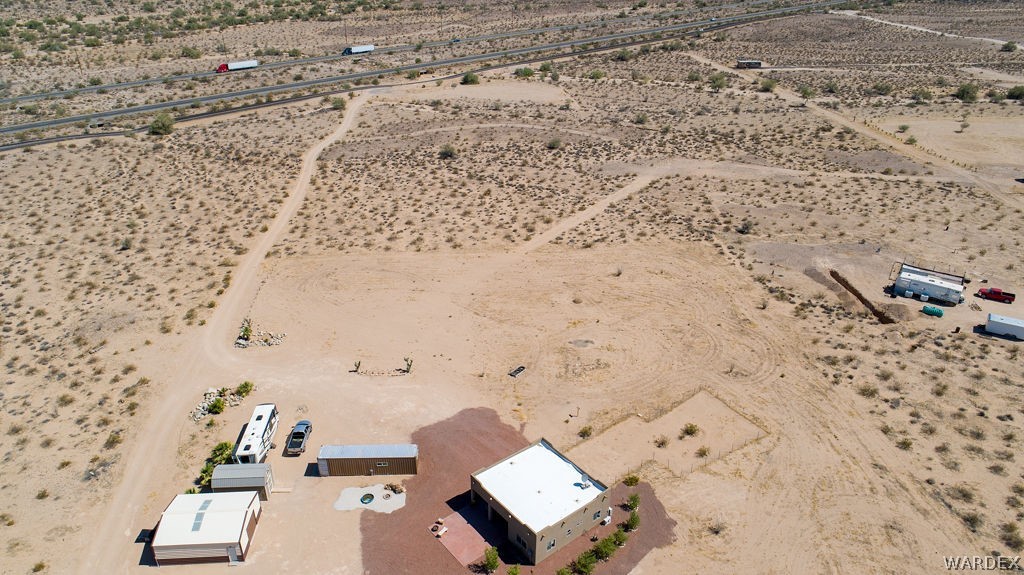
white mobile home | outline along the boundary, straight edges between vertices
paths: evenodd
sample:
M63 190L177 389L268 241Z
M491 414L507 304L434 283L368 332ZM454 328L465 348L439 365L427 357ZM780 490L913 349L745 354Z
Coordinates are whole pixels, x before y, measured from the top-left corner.
M275 404L271 403L257 405L250 420L243 430L242 434L234 450L233 457L234 462L239 464L256 463L262 462L273 447L273 436L277 430L279 416Z
M183 494L176 496L164 511L152 540L152 547L157 565L188 563L239 562L245 559L261 514L261 506L258 494L254 491L230 493Z
M246 491L257 491L262 502L268 500L274 485L273 473L269 463L262 463L258 464L223 464L216 467L213 472L211 482L211 487L214 493Z
M958 304L962 302L964 289L963 278L905 264L902 264L899 274L894 283L893 290L896 295L911 298L916 298L926 301L934 300L951 304Z
M988 332L993 334L1014 337L1018 339L1024 340L1024 320L991 313L989 313L985 329Z

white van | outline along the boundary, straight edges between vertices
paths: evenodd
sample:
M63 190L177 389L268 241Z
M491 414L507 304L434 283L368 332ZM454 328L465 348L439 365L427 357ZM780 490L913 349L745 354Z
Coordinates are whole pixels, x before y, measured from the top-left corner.
M244 429L238 443L235 447L232 458L235 463L242 464L263 462L269 452L274 447L272 439L277 430L279 416L275 404L271 403L257 405L249 422Z

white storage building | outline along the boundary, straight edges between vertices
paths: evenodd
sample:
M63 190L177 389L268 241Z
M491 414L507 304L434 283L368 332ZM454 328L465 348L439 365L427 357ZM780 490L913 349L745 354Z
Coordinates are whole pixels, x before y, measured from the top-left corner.
M211 481L211 488L215 493L245 491L257 491L262 502L268 500L274 485L273 473L269 462L260 464L223 464L215 467Z
M245 559L261 514L261 506L258 494L254 491L226 493L181 494L176 496L164 511L152 540L152 548L157 565L188 563L239 562Z
M988 316L985 330L990 333L1006 336L1015 337L1024 341L1024 320L991 313Z

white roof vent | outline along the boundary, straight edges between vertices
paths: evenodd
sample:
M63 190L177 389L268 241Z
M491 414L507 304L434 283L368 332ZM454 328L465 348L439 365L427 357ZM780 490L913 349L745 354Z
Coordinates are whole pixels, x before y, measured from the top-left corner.
M590 479L588 475L584 473L582 476L580 484L582 489L587 489L591 487Z

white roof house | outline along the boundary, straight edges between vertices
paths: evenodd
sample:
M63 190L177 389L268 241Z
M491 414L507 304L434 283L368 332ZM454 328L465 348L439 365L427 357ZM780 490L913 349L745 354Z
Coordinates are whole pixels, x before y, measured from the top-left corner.
M523 524L536 533L553 524L561 521L567 516L601 496L607 488L599 482L585 475L582 470L542 439L536 443L489 467L477 472L473 476L482 487Z
M260 500L257 491L190 494L177 495L163 512L152 541L153 553L158 564L199 562L234 561L244 560L261 511Z

